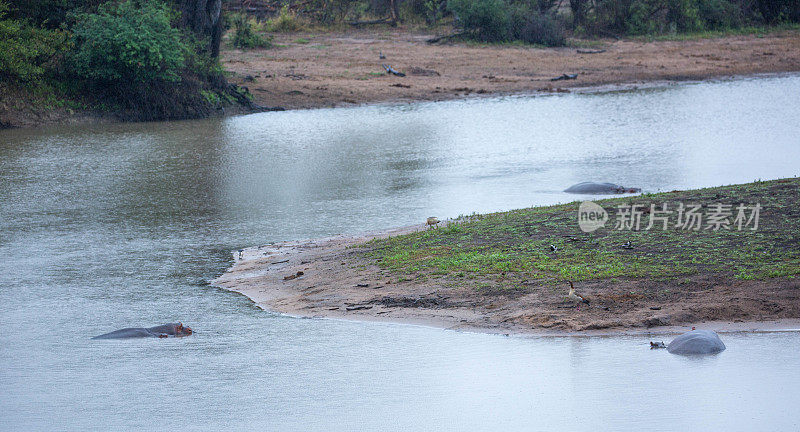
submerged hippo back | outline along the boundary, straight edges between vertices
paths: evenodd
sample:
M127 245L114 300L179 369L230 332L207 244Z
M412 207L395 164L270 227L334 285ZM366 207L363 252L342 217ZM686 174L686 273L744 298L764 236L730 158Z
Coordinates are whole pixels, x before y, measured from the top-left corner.
M187 336L192 334L192 330L188 327L183 326L181 322L170 323L149 328L126 328L101 335L93 337L92 339L117 339L132 338L155 337L166 337L173 336L178 337Z
M136 338L153 337L157 337L157 335L152 333L148 329L144 328L125 328L108 333L93 337L92 339L113 339Z
M711 354L719 353L727 348L715 332L706 330L693 330L677 337L671 341L667 347L668 353L684 355Z
M641 192L641 190L637 188L627 188L616 184L610 183L586 182L581 182L566 189L564 192L582 194L610 194L633 193Z

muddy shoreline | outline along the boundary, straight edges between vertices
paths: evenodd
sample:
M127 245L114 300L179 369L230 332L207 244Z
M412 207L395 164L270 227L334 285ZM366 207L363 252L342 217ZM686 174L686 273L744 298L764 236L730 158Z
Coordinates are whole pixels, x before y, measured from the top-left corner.
M714 320L713 304L726 297L743 298L755 285L745 281L710 281L700 276L693 281L692 289L703 294L702 298L678 304L657 304L620 295L618 300L639 304L621 311L614 311L598 319L590 306L578 309L564 299L565 292L554 292L551 302L486 293L478 293L473 290L403 280L366 259L352 248L371 239L397 235L425 229L425 225L421 224L379 232L277 243L247 248L233 253L235 264L211 283L216 286L245 295L263 309L296 317L412 324L459 331L540 336L662 335L682 333L693 327L724 332L800 331L800 319L764 315L754 319ZM729 304L734 308L743 308L751 300L746 299ZM627 292L634 285L623 283L614 291ZM592 292L603 291L595 285Z
M607 40L577 41L592 47L541 48L515 45L487 45L460 43L431 45L425 42L434 34L398 29L382 32L351 30L346 32L275 34L274 48L242 51L228 48L222 52L222 63L232 73L231 82L248 87L258 104L294 109L338 107L372 104L451 100L470 97L541 94L616 88L634 88L648 85L800 71L800 31L784 31L763 35L749 35L678 41ZM403 77L387 75L382 67L383 63L405 73ZM551 80L564 74L578 74L574 79Z
M230 82L246 87L252 92L256 106L304 109L354 106L370 104L397 104L482 97L601 91L659 86L675 83L739 77L768 76L800 72L800 32L788 30L762 35L745 35L681 41L602 40L581 41L592 44L591 48L543 48L509 45L443 44L434 46L425 42L434 35L400 28L377 33L365 30L351 30L343 32L275 34L274 48L242 51L224 44L220 60L231 75ZM0 101L0 127L30 127L65 124L95 124L121 121L107 113L60 108L45 110L16 105L10 101ZM230 107L214 116L228 116L260 112L239 107ZM405 77L386 75L381 66L385 63L406 73ZM577 74L575 79L551 81L564 74Z

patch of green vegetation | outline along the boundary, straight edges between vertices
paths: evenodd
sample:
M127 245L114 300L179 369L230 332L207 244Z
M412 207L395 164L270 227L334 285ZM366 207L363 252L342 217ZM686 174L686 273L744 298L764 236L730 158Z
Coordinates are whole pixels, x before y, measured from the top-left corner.
M448 0L447 9L459 18L459 24L463 31L466 38L483 42L508 42L517 41L531 44L547 46L563 46L566 41L564 21L555 13L555 2L547 0L528 2L515 2L504 0Z
M209 96L200 90L216 90L225 102L232 99L222 94L228 87L223 79L224 73L216 57L217 44L212 38L206 39L181 23L179 2L160 0L123 0L83 2L76 0L39 0L31 2L0 1L0 104L34 112L58 109L84 109L111 111L126 120L145 120L200 117L210 113ZM242 95L232 94L238 103Z
M164 82L177 82L191 48L181 39L181 32L170 23L172 13L165 4L151 1L141 6L129 0L117 4L109 3L102 5L96 13L84 13L75 15L76 24L72 30L75 49L68 57L71 66L76 75L95 81L106 83L132 83L147 84L157 81Z
M303 38L298 38L294 40L293 43L300 44L307 44L311 42L307 39Z
M681 33L653 34L632 37L633 40L650 41L688 41L746 35L763 36L788 31L800 31L800 24L794 23L785 23L774 25L749 26L734 28L730 28L715 30L704 30Z
M231 42L233 46L241 49L268 48L272 46L271 39L262 34L265 28L254 18L241 13L237 14L233 14L230 18L233 25L234 33Z
M40 79L45 73L50 63L52 63L55 57L64 52L69 46L69 37L66 32L59 30L50 30L37 27L24 20L18 20L6 18L10 9L6 1L0 1L0 78L28 83Z
M281 32L288 33L302 31L305 27L304 22L299 18L297 14L290 9L288 4L283 6L277 16L267 21L266 26L267 30L273 32Z
M200 90L201 95L204 97L207 102L213 105L217 105L220 104L221 100L222 100L217 92L206 90Z
M758 230L752 231L752 223L740 231L735 228L714 230L706 229L707 220L699 231L675 228L676 215L665 231L658 221L649 231L650 213L642 214L639 230L614 229L615 220L610 218L605 227L591 233L582 233L577 224L578 202L555 206L539 207L482 215L461 216L445 227L370 241L356 248L358 252L405 279L414 279L420 276L464 278L476 277L480 280L499 276L507 283L533 280L550 281L611 280L615 278L645 278L680 281L697 274L760 280L779 277L797 277L800 271L800 212L795 208L800 199L800 178L789 179L670 193L649 194L596 201L613 217L617 206L640 205L639 209L661 209L666 202L668 209L676 210L679 203L690 204L700 203L707 209L714 204L731 205L734 218L738 204L761 205Z

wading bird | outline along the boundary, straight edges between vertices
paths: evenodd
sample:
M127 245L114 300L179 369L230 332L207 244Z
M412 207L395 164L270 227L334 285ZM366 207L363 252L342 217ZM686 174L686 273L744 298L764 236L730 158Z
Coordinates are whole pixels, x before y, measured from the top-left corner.
M590 304L589 300L586 299L576 294L575 291L573 283L570 280L569 285L570 283L570 289L567 298L575 303L577 307L575 307L579 310L580 303L584 303L588 305Z

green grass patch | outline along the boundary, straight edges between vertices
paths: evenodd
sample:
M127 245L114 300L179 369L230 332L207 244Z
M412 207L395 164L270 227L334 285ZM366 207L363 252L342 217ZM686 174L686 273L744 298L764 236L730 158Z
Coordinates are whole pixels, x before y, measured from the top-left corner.
M695 190L613 198L595 202L609 212L609 219L604 228L591 233L581 232L577 222L578 202L566 204L460 217L445 227L367 242L354 249L385 268L410 281L423 276L481 279L498 276L513 284L515 279L532 280L573 281L624 278L645 278L679 281L696 274L709 274L748 280L761 280L779 277L794 278L800 273L800 179L788 179ZM714 230L706 229L710 205L732 205L731 222L736 218L738 205L761 205L758 230L752 231L752 223L740 231L735 228ZM651 214L642 214L639 230L615 229L617 206L640 205L639 209L661 209L665 203L673 211L666 231L658 224L647 231ZM676 227L678 203L702 205L703 227L697 231Z
M749 26L719 30L708 30L689 32L682 32L653 35L632 36L631 39L645 41L689 41L718 38L733 36L751 35L758 36L766 36L772 34L789 31L800 31L800 24L792 23L786 23L782 24L754 26Z

